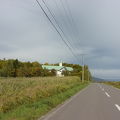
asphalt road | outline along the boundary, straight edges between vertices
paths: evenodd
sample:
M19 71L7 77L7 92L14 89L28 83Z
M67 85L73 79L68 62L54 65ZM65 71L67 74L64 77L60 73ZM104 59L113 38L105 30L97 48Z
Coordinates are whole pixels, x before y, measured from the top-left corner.
M62 105L57 108L42 118L42 120L120 120L120 90L117 89L110 86L109 86L102 84L97 83L93 83L83 90L78 93L78 94L74 96L69 100Z

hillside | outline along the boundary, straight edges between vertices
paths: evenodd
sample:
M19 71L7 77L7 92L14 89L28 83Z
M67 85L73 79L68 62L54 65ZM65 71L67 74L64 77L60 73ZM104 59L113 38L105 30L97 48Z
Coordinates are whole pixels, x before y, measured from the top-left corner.
M102 82L106 80L100 78L94 77L92 78L93 82Z

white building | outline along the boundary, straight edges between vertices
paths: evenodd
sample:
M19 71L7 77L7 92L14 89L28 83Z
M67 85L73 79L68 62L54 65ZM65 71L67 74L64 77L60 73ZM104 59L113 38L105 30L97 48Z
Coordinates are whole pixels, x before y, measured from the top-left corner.
M44 69L47 69L51 71L52 69L56 70L56 76L57 76L61 77L65 75L61 74L64 72L62 71L73 71L73 68L69 67L66 67L62 65L62 61L61 63L60 61L59 66L54 66L46 65L42 65L43 70Z

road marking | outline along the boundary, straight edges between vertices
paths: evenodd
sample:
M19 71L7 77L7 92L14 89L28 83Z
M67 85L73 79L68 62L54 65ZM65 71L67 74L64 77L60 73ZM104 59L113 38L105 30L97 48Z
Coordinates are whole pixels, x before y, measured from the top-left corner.
M106 92L104 93L108 96L106 97L112 97Z
M120 111L120 106L117 104L115 104L116 108Z
M38 120L48 120L53 116L59 111L67 105L71 103L69 102L71 102L76 98L83 92L88 89L89 86L87 86L87 87L83 89L79 92L77 93L73 96L67 100L62 103L64 104L60 104L62 105L57 108L53 108L53 112L51 109L51 112L39 118Z

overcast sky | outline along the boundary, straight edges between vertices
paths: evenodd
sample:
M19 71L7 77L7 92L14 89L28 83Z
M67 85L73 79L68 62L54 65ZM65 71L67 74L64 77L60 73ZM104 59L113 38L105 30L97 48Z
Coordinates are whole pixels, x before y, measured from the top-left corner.
M65 33L67 37L67 39L71 42L74 52L79 58L81 60L80 54L82 53L86 54L85 57L85 64L88 64L90 68L93 75L97 77L104 78L120 78L120 0L45 0L45 1L51 10L54 14L59 24ZM77 63L81 64L81 61L78 62L72 55L57 33L51 25L44 14L40 8L37 4L35 0L0 0L0 59L6 58L8 59L13 58L17 58L23 61L38 61L41 63L47 62L51 63L55 63L61 61L71 63ZM45 8L43 4L41 5ZM50 15L47 10L48 15ZM41 0L39 0L41 4Z

